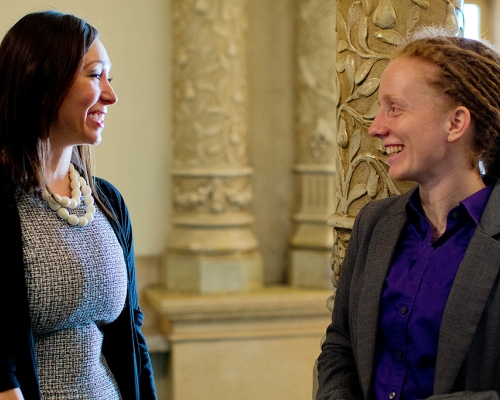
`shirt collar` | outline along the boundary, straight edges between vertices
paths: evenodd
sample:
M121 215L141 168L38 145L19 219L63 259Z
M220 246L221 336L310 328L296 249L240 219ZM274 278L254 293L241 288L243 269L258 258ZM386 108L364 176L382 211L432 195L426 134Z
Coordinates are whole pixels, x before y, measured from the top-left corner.
M449 211L451 213L460 207L463 207L476 224L478 224L487 202L492 191L493 191L494 185L488 185L465 199L459 203L460 205ZM421 217L425 218L425 213L421 204L419 193L419 188L417 188L408 200L407 207L406 206L407 218L410 220L412 213L416 213Z

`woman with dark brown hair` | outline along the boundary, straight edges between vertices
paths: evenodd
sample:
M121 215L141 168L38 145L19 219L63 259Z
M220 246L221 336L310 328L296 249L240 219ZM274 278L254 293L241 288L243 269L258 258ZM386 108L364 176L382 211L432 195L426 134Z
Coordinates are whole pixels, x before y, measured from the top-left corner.
M132 234L127 208L119 192L109 183L92 175L90 147L100 143L106 112L118 99L110 83L110 60L95 28L77 17L52 11L27 14L9 30L0 45L0 213L1 217L0 232L0 302L4 321L0 333L0 400L17 399L156 399L151 363L141 327L143 315L138 307Z
M354 225L336 294L332 323L329 327L318 362L319 384L317 399L402 399L445 398L498 399L500 388L500 194L499 168L500 108L500 54L487 43L453 36L438 29L429 28L419 32L399 47L381 77L379 91L380 109L367 133L381 140L388 156L389 172L392 179L416 181L418 186L406 194L370 203L361 210Z

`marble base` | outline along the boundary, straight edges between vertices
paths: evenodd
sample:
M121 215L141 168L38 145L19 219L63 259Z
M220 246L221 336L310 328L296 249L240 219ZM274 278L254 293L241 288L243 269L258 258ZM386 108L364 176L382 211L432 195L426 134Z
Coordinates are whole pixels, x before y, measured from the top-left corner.
M297 225L295 233L290 241L291 247L289 251L288 283L293 287L300 288L323 289L332 289L333 287L331 280L332 271L331 260L333 241L332 229L327 225L325 216L319 215L308 215L303 213L297 216L296 215ZM312 222L301 221L301 219L318 220L314 223Z
M323 289L333 289L331 278L332 272L330 261L331 261L331 251L319 250L307 250L291 249L289 253L290 261L290 265L288 273L288 283L293 287L300 288Z
M173 294L160 289L146 289L145 297L158 319L160 329L169 342L169 357L167 391L169 400L272 400L280 399L293 400L311 399L313 390L313 369L315 361L320 352L320 341L332 316L324 304L331 291L293 289L288 287L274 287L234 294L211 294L199 295Z
M261 255L257 252L250 252L241 254L221 255L198 255L194 254L188 255L172 253L168 253L165 260L165 274L163 278L163 284L166 289L171 292L194 293L202 294L206 293L237 292L260 288L263 280L263 271Z

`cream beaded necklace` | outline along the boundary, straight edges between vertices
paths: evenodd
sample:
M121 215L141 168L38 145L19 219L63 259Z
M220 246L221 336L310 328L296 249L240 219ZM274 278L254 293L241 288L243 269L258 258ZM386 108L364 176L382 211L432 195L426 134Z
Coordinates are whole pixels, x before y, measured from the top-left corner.
M47 200L51 209L57 212L57 215L71 225L76 225L83 227L89 224L93 221L95 212L94 199L91 193L92 192L85 179L79 175L78 171L74 167L70 162L69 168L70 186L72 190L70 198L66 196L61 196L57 194L51 194L46 188L43 197ZM84 197L84 203L86 207L86 212L84 216L80 217L69 213L68 209L73 209L80 205L82 194Z

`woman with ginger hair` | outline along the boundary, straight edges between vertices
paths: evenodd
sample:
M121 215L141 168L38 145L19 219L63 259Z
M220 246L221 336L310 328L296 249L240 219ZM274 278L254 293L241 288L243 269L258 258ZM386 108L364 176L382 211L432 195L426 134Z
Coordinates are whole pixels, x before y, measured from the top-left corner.
M392 179L416 181L418 186L406 194L370 203L361 210L354 225L336 294L333 316L318 362L319 388L316 399L397 399L448 398L499 399L500 384L500 192L498 143L500 139L500 53L484 42L451 36L438 29L428 28L417 33L397 50L381 77L379 91L380 109L367 133L381 139L388 155L389 173Z
M105 115L118 98L111 85L110 60L97 30L82 19L53 11L28 13L7 32L0 45L0 275L0 304L2 308L2 324L0 330L0 400L101 399L109 400L128 399L155 400L156 396L151 363L146 342L141 330L143 315L138 305L131 223L124 201L117 189L109 183L92 175L90 148L101 141Z

